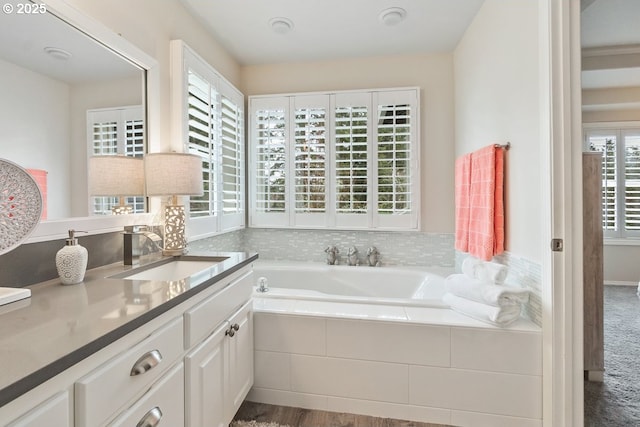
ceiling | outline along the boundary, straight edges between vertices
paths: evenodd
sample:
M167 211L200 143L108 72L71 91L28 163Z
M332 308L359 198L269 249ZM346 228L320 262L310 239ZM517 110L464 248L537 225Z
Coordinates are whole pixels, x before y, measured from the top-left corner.
M581 42L583 49L583 59L582 88L589 89L610 88L640 86L640 0L582 0L581 25Z
M15 13L0 13L0 59L20 66L70 84L85 83L141 76L141 70L117 54L50 13L42 14L21 14ZM59 55L45 53L45 48L59 49L70 54L65 60ZM16 9L18 4L25 3L24 0L3 0L3 6L10 4Z
M452 52L485 0L239 0L180 0L191 13L200 20L231 55L242 65L319 61L358 57L441 52ZM393 7L401 8L406 11L405 19L395 25L386 25L378 19L382 11ZM281 34L274 31L269 21L278 17L288 18L293 26L290 32Z

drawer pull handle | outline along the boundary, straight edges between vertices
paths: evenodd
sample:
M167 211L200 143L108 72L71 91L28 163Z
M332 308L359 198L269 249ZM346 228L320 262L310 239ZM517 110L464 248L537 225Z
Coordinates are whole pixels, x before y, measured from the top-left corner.
M233 337L235 334L240 328L239 324L236 323L236 324L231 325L227 331L226 330L225 335L230 336L228 337Z
M161 353L157 350L153 350L146 353L137 360L134 365L130 372L130 376L134 376L142 374L148 371L158 365L162 361L162 357Z
M154 427L158 425L163 415L159 407L154 407L149 411L145 414L136 427Z

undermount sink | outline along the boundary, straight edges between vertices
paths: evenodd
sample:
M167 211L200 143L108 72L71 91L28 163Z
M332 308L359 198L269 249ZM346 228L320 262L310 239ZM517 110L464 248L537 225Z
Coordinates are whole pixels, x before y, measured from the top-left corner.
M115 278L128 280L161 281L171 281L184 279L201 272L227 259L227 257L181 257L155 266L141 267L111 276L111 278Z

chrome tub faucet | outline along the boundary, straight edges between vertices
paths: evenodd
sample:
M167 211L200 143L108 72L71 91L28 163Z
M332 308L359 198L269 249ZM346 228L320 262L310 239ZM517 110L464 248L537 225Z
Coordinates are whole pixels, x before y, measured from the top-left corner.
M380 259L379 261L380 256L380 252L378 251L376 247L372 246L367 249L366 258L368 265L373 267L377 267L381 266Z
M355 266L359 265L358 256L358 252L357 247L353 246L349 248L347 256L347 262L349 266Z

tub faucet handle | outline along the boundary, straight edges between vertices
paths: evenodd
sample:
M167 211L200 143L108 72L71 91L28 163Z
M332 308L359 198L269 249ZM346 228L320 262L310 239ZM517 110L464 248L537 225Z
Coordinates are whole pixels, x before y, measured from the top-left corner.
M325 250L326 255L327 253L326 260L327 264L332 265L333 265L337 264L339 251L337 247L335 246L328 246Z

